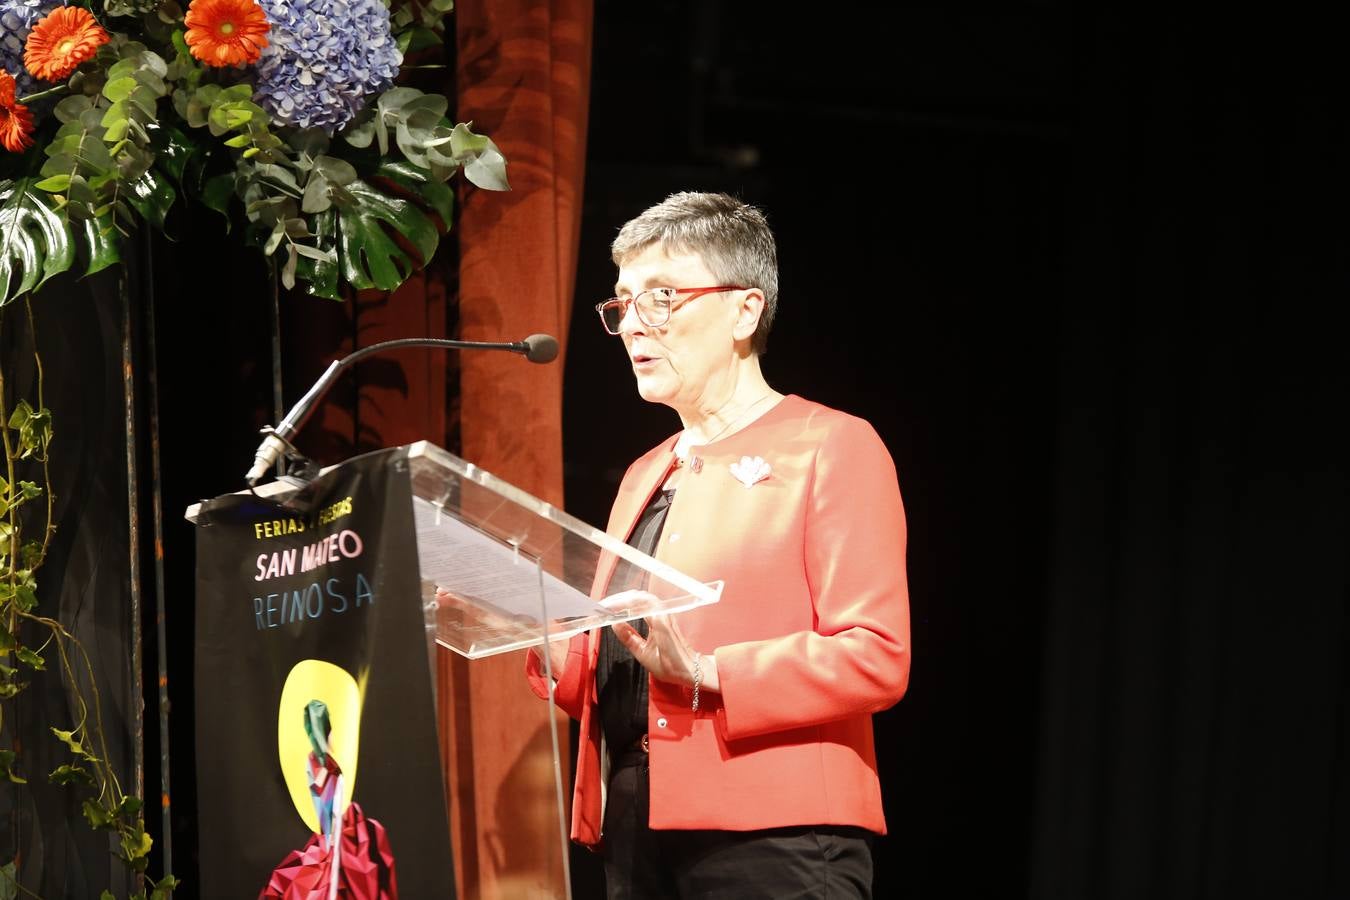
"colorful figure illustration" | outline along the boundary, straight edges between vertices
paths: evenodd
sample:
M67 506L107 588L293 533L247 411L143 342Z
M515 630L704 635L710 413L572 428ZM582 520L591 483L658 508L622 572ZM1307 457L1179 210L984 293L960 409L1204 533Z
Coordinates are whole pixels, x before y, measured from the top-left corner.
M303 707L303 724L311 748L304 767L310 795L317 816L318 828L303 848L291 852L273 872L267 886L258 897L262 900L398 900L394 861L385 830L378 821L366 817L358 804L345 802L343 771L331 747L332 728L327 705L316 698Z
M305 727L312 749L307 760L306 774L318 820L324 848L328 847L336 830L335 812L338 808L341 789L342 771L329 750L328 736L332 732L326 705L322 701L314 700L307 705L305 716Z

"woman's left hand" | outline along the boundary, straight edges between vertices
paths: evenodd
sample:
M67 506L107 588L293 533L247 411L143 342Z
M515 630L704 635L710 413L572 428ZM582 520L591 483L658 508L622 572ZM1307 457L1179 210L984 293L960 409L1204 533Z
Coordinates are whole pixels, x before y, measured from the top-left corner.
M628 622L619 622L611 626L616 636L642 666L657 680L689 687L694 685L695 657L699 660L702 688L709 691L717 691L715 662L712 656L696 654L684 638L675 619L665 615L653 615L645 618L649 634L644 638Z

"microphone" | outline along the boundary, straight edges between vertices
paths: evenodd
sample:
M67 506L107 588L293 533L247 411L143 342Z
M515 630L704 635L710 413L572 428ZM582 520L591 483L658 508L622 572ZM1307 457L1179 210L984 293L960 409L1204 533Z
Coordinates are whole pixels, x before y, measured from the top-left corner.
M558 356L559 346L557 339L547 334L533 334L517 344L520 348L520 352L532 363L545 363L552 362Z
M318 399L326 392L341 370L374 353L405 347L423 347L462 350L502 350L520 354L533 363L543 364L553 361L559 354L559 344L556 338L547 334L533 334L519 342L484 342L429 338L409 338L384 341L360 349L339 360L335 360L304 396L298 401L275 428L265 427L262 431L265 437L255 454L254 463L245 476L246 483L252 488L282 454L294 449L287 440L297 432L312 411Z

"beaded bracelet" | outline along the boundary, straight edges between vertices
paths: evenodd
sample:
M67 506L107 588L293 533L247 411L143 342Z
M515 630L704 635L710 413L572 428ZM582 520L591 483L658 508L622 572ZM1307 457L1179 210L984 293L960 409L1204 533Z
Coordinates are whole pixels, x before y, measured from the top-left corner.
M693 663L693 681L692 712L698 712L700 703L700 688L703 677L701 662L701 654L695 652Z

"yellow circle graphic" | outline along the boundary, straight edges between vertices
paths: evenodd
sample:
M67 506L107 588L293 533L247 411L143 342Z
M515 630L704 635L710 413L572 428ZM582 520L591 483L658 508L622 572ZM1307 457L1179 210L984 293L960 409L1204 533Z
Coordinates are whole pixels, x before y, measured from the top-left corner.
M355 793L359 745L362 692L355 678L341 667L322 660L306 659L296 664L287 677L278 706L278 741L279 763L296 810L312 832L320 832L318 816L313 804L308 775L308 760L312 747L305 728L306 709L311 701L320 700L327 706L331 729L328 739L329 751L341 770L343 789L335 813L340 821L348 803Z

